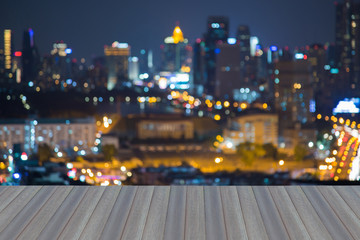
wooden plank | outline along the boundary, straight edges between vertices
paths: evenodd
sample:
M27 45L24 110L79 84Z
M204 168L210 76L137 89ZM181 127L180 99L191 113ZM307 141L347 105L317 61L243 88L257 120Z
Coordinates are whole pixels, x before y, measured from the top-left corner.
M359 197L350 186L333 186L334 188L338 193L344 200L356 215L360 220L360 210Z
M99 239L105 225L110 215L111 211L120 192L121 187L115 186L106 187L104 192L96 207L81 234L80 239L84 240L93 239Z
M114 205L108 220L101 234L100 239L120 239L123 230L131 208L138 186L125 186L121 188L121 189L118 197Z
M187 203L186 207L185 230L185 239L192 239L203 240L206 238L205 227L205 220L204 197L204 191L202 186L187 186L186 193L187 197L186 201Z
M324 197L338 217L342 222L344 225L354 238L356 238L360 237L360 220L352 210L343 199L332 186L324 186L320 187L316 187Z
M94 210L100 199L105 189L104 187L98 187L92 186L86 193L84 197L80 203L75 210L72 216L69 220L58 238L59 239L78 239L80 236Z
M254 186L253 189L255 196L261 215L263 219L266 230L270 239L289 239L289 236L285 228L282 220L280 216L277 208L268 189L262 186Z
M57 210L43 230L42 230L37 239L40 240L45 240L57 238L71 217L83 198L86 193L91 187L85 186L78 186L74 187L65 200Z
M164 235L163 239L167 240L167 239L171 240L184 239L185 226L186 192L186 187L180 186L171 186L170 194L167 212L165 228Z
M54 187L44 186L37 192L35 196L31 198L31 199L24 207L15 217L12 221L7 224L9 225L1 225L0 230L0 239L10 239L20 234L23 229L37 213L40 209L48 200L56 190Z
M289 235L290 239L312 239L307 231L305 226L299 215L290 198L283 186L274 186L272 187L268 187L273 199L282 219L286 229Z
M285 188L289 196L295 207L297 212L302 220L309 234L312 239L332 239L330 234L322 222L315 210L302 190L300 186L286 186Z
M57 187L54 193L49 199L41 208L39 212L36 215L23 230L19 236L17 236L17 239L25 240L32 239L37 239L38 236L43 229L59 207L63 202L73 188L74 187L68 186L63 186L61 187Z
M228 239L248 239L244 220L237 191L235 186L229 186L227 187L221 187L220 190L223 209L224 214L225 224Z
M5 187L4 191L3 192L0 196L0 212L6 208L25 188L25 186L17 186L15 187Z
M145 240L162 239L165 227L165 222L166 218L169 199L170 193L170 187L168 186L161 187L155 186L153 195L150 207L142 237Z
M130 211L124 229L122 233L121 239L125 239L140 240L142 236L150 206L154 189L153 185L144 187L138 188Z
M206 235L206 239L212 240L227 239L227 234L225 226L223 210L220 193L219 187L215 187L205 186L204 189L205 211L205 217Z
M14 219L31 200L37 193L42 187L37 186L35 187L31 186L27 186L24 190L20 192L20 194L16 196L10 204L6 206L6 207L0 214L0 232L4 230L7 225Z
M253 190L250 186L237 186L237 190L244 219L247 234L249 239L253 240L264 239L269 239L257 204Z
M330 206L315 186L302 186L301 188L304 192L306 196L309 200L323 223L331 235L333 239L353 239L353 238L346 228L339 219L337 215L335 214Z

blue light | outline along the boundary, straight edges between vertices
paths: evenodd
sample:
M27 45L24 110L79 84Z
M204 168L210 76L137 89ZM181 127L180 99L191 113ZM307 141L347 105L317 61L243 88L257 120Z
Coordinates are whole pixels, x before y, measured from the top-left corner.
M28 84L29 87L33 87L34 85L34 84L31 80Z
M65 50L66 55L67 54L71 54L72 53L72 49L68 48L66 49Z
M75 87L77 86L77 83L75 81L71 84Z
M67 79L66 82L68 85L72 84L72 79Z
M273 45L271 47L270 45L270 50L274 52L278 50L277 46Z
M339 73L339 69L335 68L332 68L330 71L331 74L338 74Z
M220 53L220 49L218 48L217 48L214 50L215 54L219 54Z
M13 176L14 179L20 179L20 174L18 173L14 173Z
M99 97L99 102L103 102L103 98L101 97Z

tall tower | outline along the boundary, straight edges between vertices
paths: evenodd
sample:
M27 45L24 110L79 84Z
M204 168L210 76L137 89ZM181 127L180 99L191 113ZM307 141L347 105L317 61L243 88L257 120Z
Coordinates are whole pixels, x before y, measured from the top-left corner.
M116 85L120 85L128 80L128 61L130 54L130 46L126 43L120 43L116 41L110 46L105 46L104 51L106 57L106 61L108 69L108 78L107 89L110 90L114 89Z
M345 3L335 3L336 7L336 60L340 73L340 78L343 82L342 97L360 96L359 88L360 88L360 3L355 3L351 0L345 0Z
M22 60L23 72L22 77L24 82L26 83L32 81L34 81L37 75L39 69L40 57L37 49L34 42L34 34L33 30L30 28L26 31L24 31L23 40Z
M176 26L173 31L173 35L165 38L164 43L162 50L162 70L173 72L181 72L184 67L190 67L191 59L191 46L189 49L188 43L188 39L184 38L182 31L179 26Z
M249 60L250 54L250 32L249 27L244 25L240 25L238 28L237 33L237 40L239 41L240 47L240 53L241 61L244 62L245 60Z
M215 91L216 73L216 56L219 52L219 49L217 49L216 45L223 42L227 41L229 29L229 20L227 17L219 16L209 16L207 23L207 32L205 35L206 55L205 53L206 69L207 80L205 90L209 95L214 95Z
M5 59L4 64L5 70L10 71L12 67L12 43L11 45L12 39L12 34L11 30L7 29L5 29L4 32L4 57Z

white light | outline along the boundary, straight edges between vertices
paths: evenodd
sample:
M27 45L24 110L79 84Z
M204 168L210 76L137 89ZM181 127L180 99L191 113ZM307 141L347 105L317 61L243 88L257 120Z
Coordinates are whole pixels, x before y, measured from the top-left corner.
M63 156L62 152L58 152L57 155L58 157L62 157Z
M319 147L320 150L323 150L324 149L324 145L322 144L320 144Z
M228 44L232 45L235 44L236 44L236 38L228 38L227 40Z
M72 169L73 168L73 164L71 163L67 163L67 165L66 165L68 169Z
M339 101L338 105L333 110L333 114L342 113L359 113L360 111L360 109L356 107L356 105L351 101Z
M300 59L304 59L304 54L302 53L296 53L295 55L295 59L300 60Z
M226 148L232 148L233 147L233 143L231 142L227 142L226 146L228 147Z
M219 28L220 28L220 27L219 23L213 23L212 22L211 27L216 29Z
M312 148L314 145L314 143L313 142L309 142L308 145L308 147Z
M81 150L80 153L80 155L85 155L86 154L85 150Z
M86 177L83 175L82 174L79 178L79 179L81 182L85 182Z
M121 166L120 170L121 168L121 171L125 172L123 171L126 171L126 167L125 166Z

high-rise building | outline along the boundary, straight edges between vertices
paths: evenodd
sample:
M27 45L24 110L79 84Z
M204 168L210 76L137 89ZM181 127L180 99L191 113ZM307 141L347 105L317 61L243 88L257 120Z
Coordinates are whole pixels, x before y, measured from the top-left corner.
M240 91L240 87L245 87L243 82L241 80L240 64L241 58L241 49L240 45L236 44L228 44L225 43L216 45L218 50L216 57L216 75L215 96L218 98L232 99L235 94L235 91Z
M114 89L117 85L119 87L128 80L128 61L130 54L130 46L126 43L120 43L116 41L110 46L105 46L104 51L106 58L107 65L108 69L108 78L107 89L110 90Z
M241 61L242 65L246 64L244 62L249 60L250 56L250 32L249 27L244 25L240 25L238 28L237 33L237 39L240 45L240 51Z
M216 53L218 52L217 45L223 42L225 43L227 41L229 34L229 20L227 17L219 16L209 16L207 23L207 32L204 39L205 41L205 49L206 75L207 81L206 79L205 91L207 94L214 95L215 91L216 73Z
M172 72L190 72L190 68L192 59L191 60L192 54L192 47L188 43L188 39L184 38L183 34L179 26L176 26L173 32L173 35L168 37L164 39L164 45L162 45L162 70Z
M133 81L138 79L139 77L139 61L138 57L130 57L129 60L129 80Z
M311 66L310 62L306 60L300 60L296 61L280 61L275 64L274 76L275 94L275 108L280 114L280 123L287 125L292 126L297 122L304 124L311 123L315 111L314 88Z
M343 97L360 96L360 47L360 3L355 3L351 0L345 0L344 3L335 3L336 7L336 56L337 67L339 70L343 88L337 90L342 93Z
M4 68L9 71L11 70L12 66L12 33L10 29L5 29L4 32L4 60L5 58L4 64Z
M198 38L195 43L193 49L193 74L194 92L197 96L201 96L204 92L204 87L206 84L206 79L207 81L206 74L206 69L205 54L206 52L205 47L205 43L202 39Z
M26 83L33 82L36 78L37 77L40 66L40 57L34 41L34 34L33 30L30 28L26 31L24 31L23 40L22 61L23 72L22 77L23 82Z

